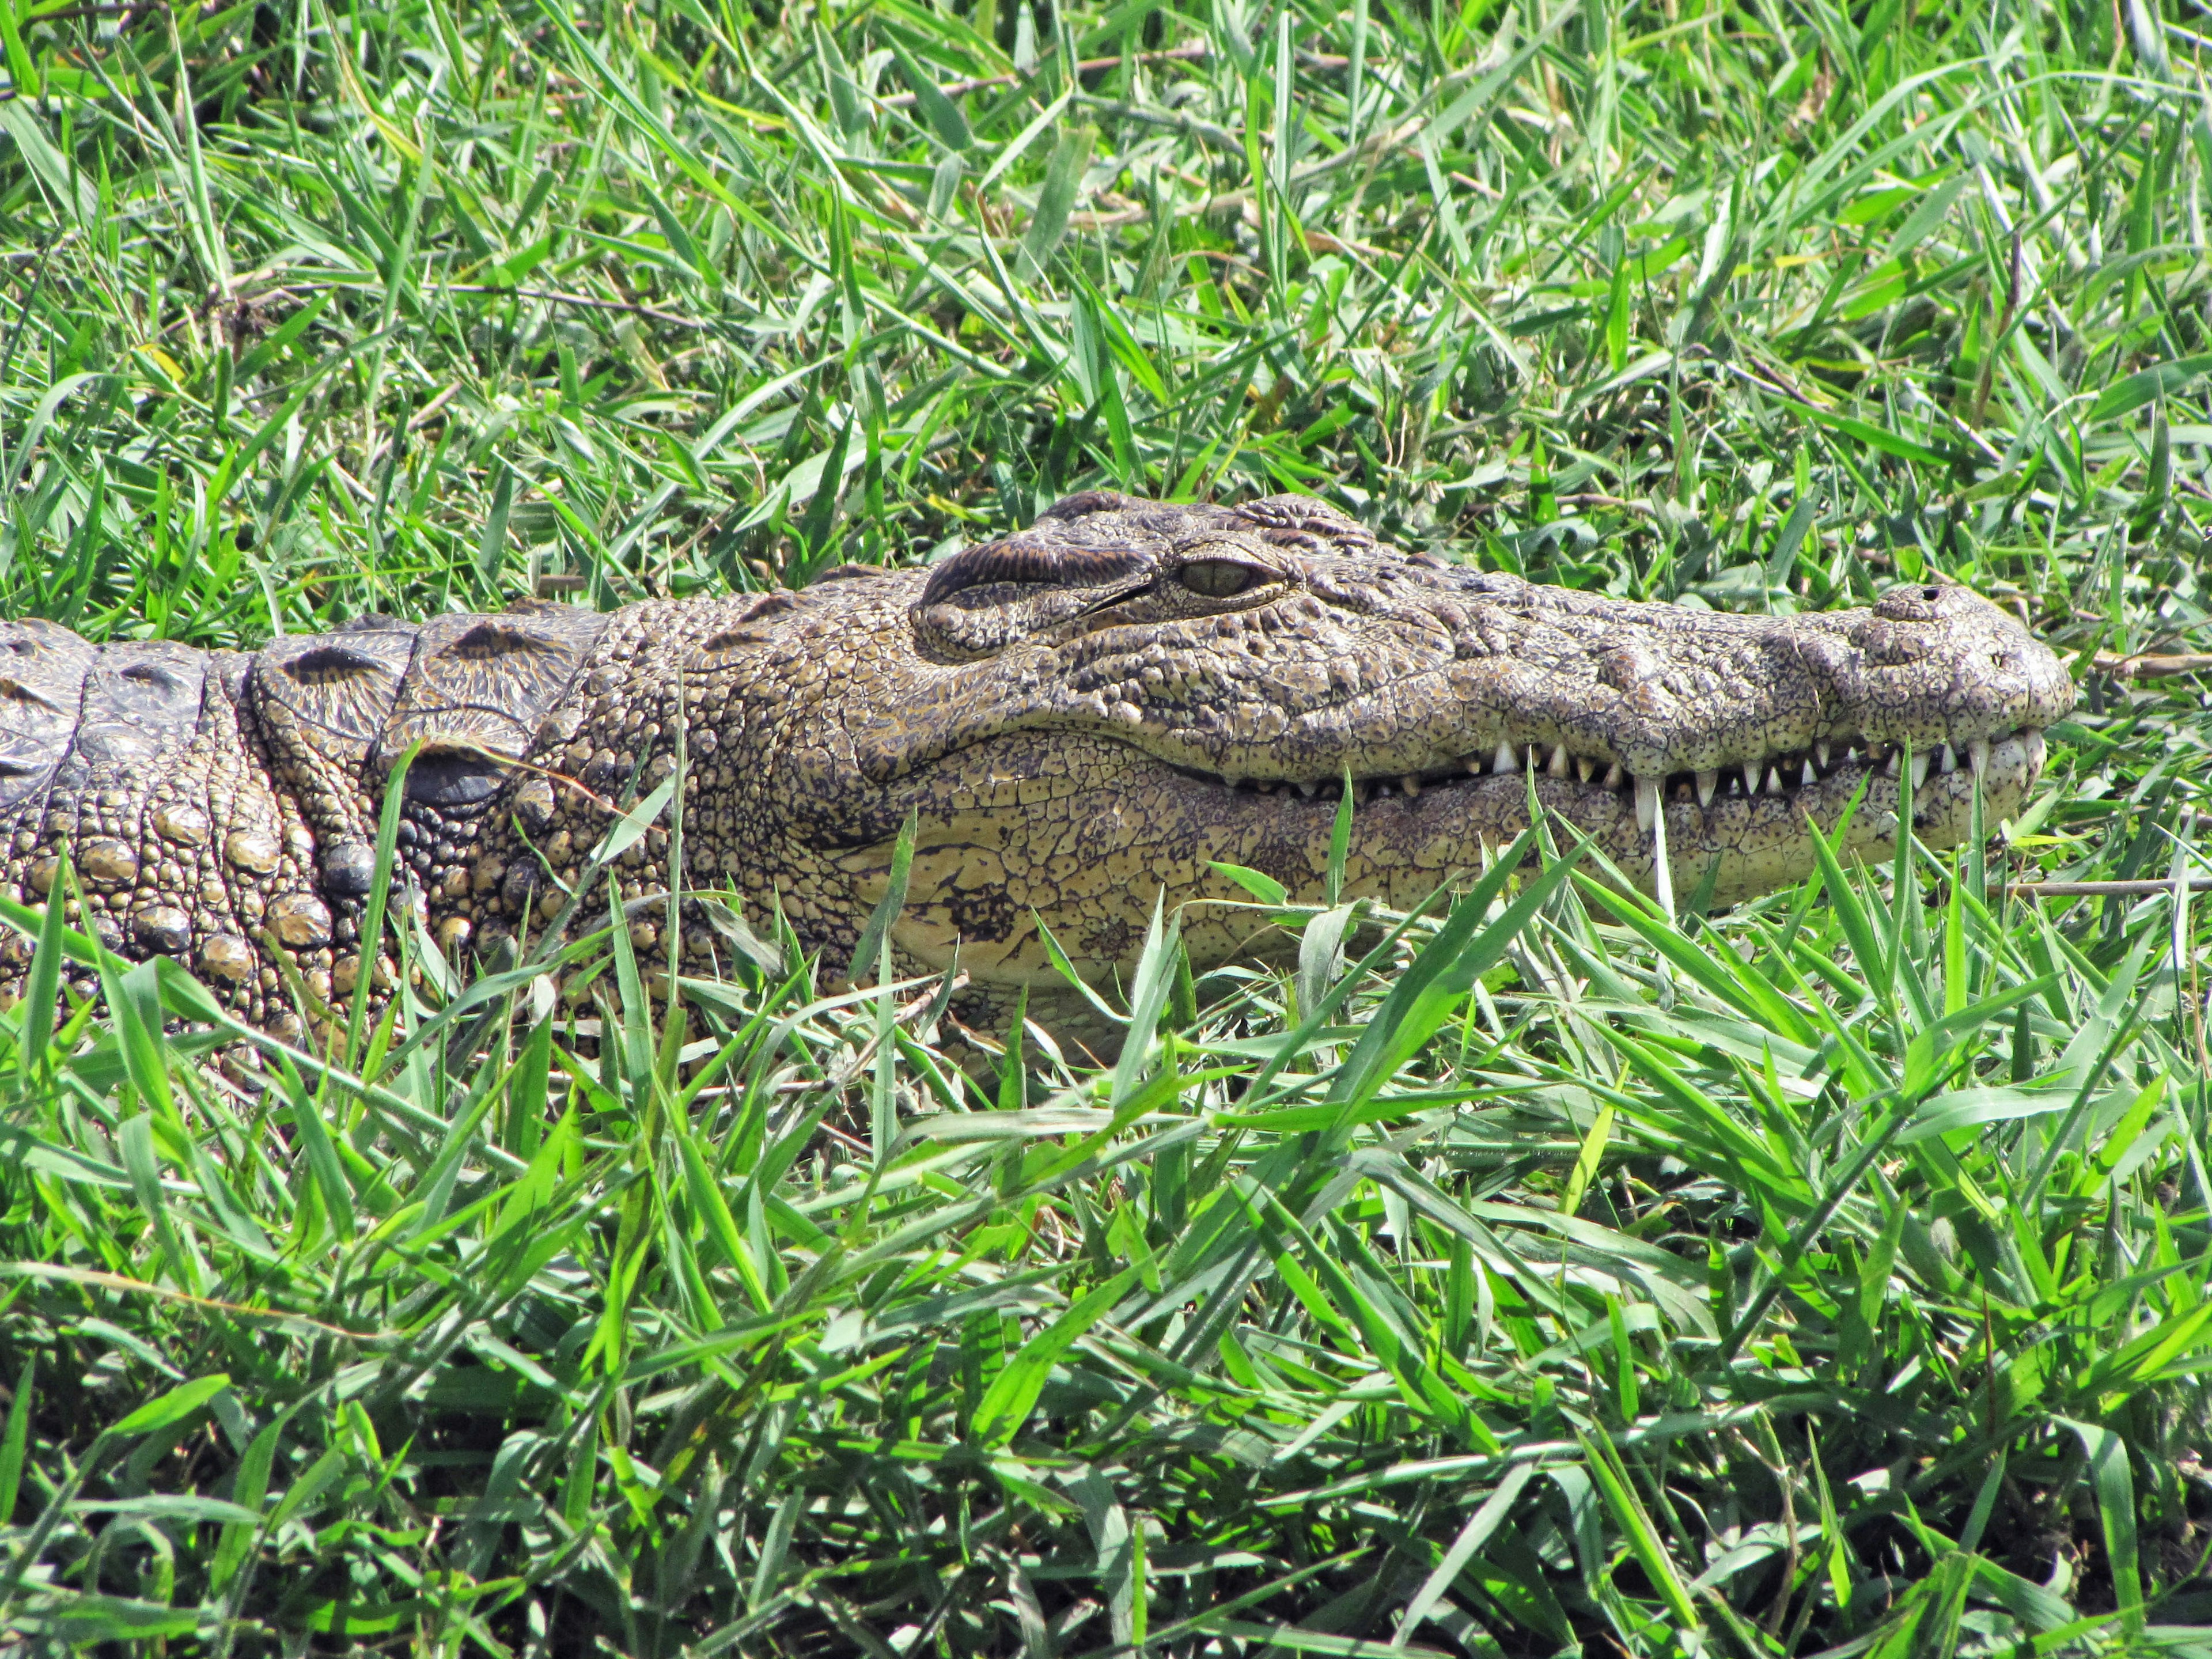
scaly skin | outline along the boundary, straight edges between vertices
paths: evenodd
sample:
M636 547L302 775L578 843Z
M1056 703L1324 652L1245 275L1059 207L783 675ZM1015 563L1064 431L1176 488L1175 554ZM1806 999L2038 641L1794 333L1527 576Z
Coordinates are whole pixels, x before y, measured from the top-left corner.
M1038 935L1040 915L1087 979L1106 985L1133 966L1158 894L1185 909L1185 939L1200 969L1267 949L1216 862L1261 869L1305 899L1321 892L1341 778L1358 791L1347 890L1402 906L1470 870L1526 826L1530 793L1650 890L1660 819L1676 890L1729 902L1802 877L1813 865L1806 816L1831 829L1863 787L1848 850L1882 857L1895 835L1901 744L1929 769L1912 799L1917 833L1938 847L1967 835L1977 781L1988 823L2019 811L2042 763L2041 729L2071 709L2073 689L2057 659L2006 614L1960 587L1901 587L1870 610L1769 619L1595 598L1392 550L1322 502L1280 496L1233 508L1163 506L1095 491L1062 502L1028 530L916 572L840 569L802 592L641 604L605 617L541 604L414 626L374 619L245 656L155 644L93 647L46 623L0 628L0 817L10 893L40 900L68 842L96 927L123 953L185 958L246 1018L289 1034L351 990L379 799L392 763L416 738L400 849L438 939L459 961L543 925L606 829L614 802L667 777L685 728L685 887L735 887L758 917L776 902L836 981L883 891L900 825L920 824L907 905L891 936L903 969L965 969L978 1016L994 1015L1017 988L1064 989ZM617 867L625 900L666 892L668 839L656 828ZM720 941L704 922L683 928L687 969L705 969ZM648 955L662 948L653 906L631 928ZM20 974L24 946L0 947L0 973Z

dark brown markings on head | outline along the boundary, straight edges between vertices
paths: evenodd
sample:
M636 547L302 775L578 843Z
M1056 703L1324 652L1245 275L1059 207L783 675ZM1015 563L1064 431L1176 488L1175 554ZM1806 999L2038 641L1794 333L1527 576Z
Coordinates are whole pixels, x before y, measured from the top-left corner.
M325 687L343 684L381 672L390 672L389 665L363 652L337 644L322 644L309 649L283 665L282 672L296 683L307 686Z
M1079 491L1060 499L1038 514L1040 521L1066 521L1104 513L1134 513L1157 510L1160 503L1131 496L1115 490L1101 489Z
M1235 507L1150 501L1103 489L1079 492L1052 505L1026 530L963 550L934 568L919 604L923 611L975 589L1054 586L1079 589L1129 583L1152 575L1170 551L1214 538L1239 536L1287 551L1325 555L1373 551L1377 545L1372 534L1354 519L1320 499L1294 495L1267 496ZM1240 589L1227 586L1217 595L1204 586L1208 572L1188 586L1211 597L1227 597ZM1024 597L1018 592L979 595L970 605Z
M1335 554L1376 551L1378 544L1373 534L1362 524L1330 504L1315 497L1285 495L1261 498L1237 506L1229 515L1237 528L1250 531L1272 545L1309 553ZM1425 556L1403 554L1421 562L1437 563Z
M465 660L484 660L519 654L537 654L560 648L557 644L493 619L482 622L465 631L446 648L454 656Z
M61 706L22 681L0 675L0 699L11 702L58 712Z
M344 765L356 764L384 726L415 648L416 629L382 626L358 617L330 635L274 639L254 658L251 682L253 697L266 711L280 709L317 750Z
M1097 586L1147 574L1155 563L1154 550L1129 543L1094 544L1024 532L965 550L936 567L919 603L926 610L968 590L1003 586Z
M140 662L128 665L118 671L121 679L153 689L157 696L169 696L186 690L198 690L201 677L197 673L191 676L181 673L171 665L157 662Z
M480 747L516 758L527 750L544 717L566 690L608 624L603 614L559 604L525 603L495 616L459 614L437 617L422 627L404 680L377 744L377 754L387 767L414 741Z
M803 595L786 591L777 591L753 596L739 603L744 607L731 617L730 622L702 641L685 666L688 672L715 668L726 659L770 642L776 630L772 624L806 604ZM829 572L816 580L835 580Z

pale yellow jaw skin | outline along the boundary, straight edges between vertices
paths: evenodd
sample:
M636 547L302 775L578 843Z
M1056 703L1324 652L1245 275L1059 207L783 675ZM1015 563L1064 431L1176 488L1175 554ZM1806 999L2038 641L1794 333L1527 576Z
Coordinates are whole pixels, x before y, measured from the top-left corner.
M906 906L892 939L916 969L963 969L976 987L1053 993L1065 987L1037 929L1041 919L1086 980L1109 986L1133 973L1157 895L1182 913L1183 939L1200 971L1242 957L1281 954L1286 941L1255 920L1249 890L1211 866L1243 865L1282 883L1296 902L1322 902L1338 801L1285 787L1264 793L1182 775L1112 744L1088 738L1048 746L1030 735L990 745L905 793L921 824ZM1402 909L1473 875L1528 825L1531 787L1565 847L1580 832L1638 889L1657 892L1656 836L1640 824L1630 792L1540 775L1495 775L1372 796L1355 809L1344 892ZM1845 862L1891 858L1906 779L1842 763L1816 781L1778 793L1723 794L1701 805L1689 784L1663 806L1674 898L1723 905L1802 879L1815 866L1806 817L1831 836L1857 799L1838 851ZM1993 828L2023 807L2043 763L2040 734L2024 733L1993 741L1978 772L1962 760L1947 774L1932 763L1912 797L1917 836L1929 848L1955 846L1970 834L1978 781L1984 825ZM858 904L873 905L884 893L893 847L889 842L854 851L840 862Z

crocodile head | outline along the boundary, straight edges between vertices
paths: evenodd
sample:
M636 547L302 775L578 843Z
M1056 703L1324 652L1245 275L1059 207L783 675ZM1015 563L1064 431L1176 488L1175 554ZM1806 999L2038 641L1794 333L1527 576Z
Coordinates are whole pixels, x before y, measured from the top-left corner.
M1255 948L1248 896L1212 866L1256 868L1307 901L1322 894L1340 789L1354 791L1347 890L1403 905L1473 870L1528 824L1531 799L1590 837L1632 882L1727 902L1800 878L1814 866L1808 820L1832 830L1852 802L1846 847L1871 858L1891 848L1906 799L1919 837L1939 847L1969 835L1977 789L1989 825L2020 810L2043 762L2042 728L2072 708L2072 684L2055 656L2000 610L1960 586L1900 586L1872 608L1801 617L1743 617L1544 587L1391 549L1319 501L1280 496L1230 508L1166 506L1095 491L1062 501L1025 532L959 552L927 572L836 582L805 634L866 641L861 660L821 690L836 734L774 790L807 802L795 835L845 843L823 876L850 884L847 908L860 915L883 891L896 825L915 814L918 849L896 945L920 966L959 962L979 984L1053 983L1039 917L1087 977L1127 971L1159 895L1185 908L1185 936L1200 967Z

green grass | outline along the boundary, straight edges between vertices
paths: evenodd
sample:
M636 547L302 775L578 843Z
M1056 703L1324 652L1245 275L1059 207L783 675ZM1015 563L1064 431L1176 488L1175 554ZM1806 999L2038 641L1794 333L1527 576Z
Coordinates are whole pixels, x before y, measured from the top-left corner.
M123 965L64 1030L0 1014L0 1623L32 1647L161 1641L169 1653L1296 1654L2212 1654L2212 1258L2202 836L2212 728L2202 674L2133 678L2126 659L2208 652L2207 13L2150 3L1350 5L934 9L902 0L787 15L702 0L119 9L0 0L0 614L49 616L90 635L244 647L375 609L419 616L550 590L592 604L799 580L837 559L915 561L1017 524L1067 489L1324 492L1399 541L1576 586L1746 610L1826 607L1939 572L2014 605L2073 661L2084 693L2039 799L1984 852L1905 854L1680 927L1565 871L1401 917L1285 908L1304 968L1189 981L1166 927L1134 984L1126 1059L1096 1075L1030 1042L995 1085L971 1085L937 1054L933 983L823 1000L787 942L667 1016L604 931L591 1042L520 981L465 1009L422 982L404 1012L422 1036L338 1067L271 1050L264 1091L236 1092L205 1060L229 1034L181 974ZM2144 890L2088 900L2008 893L2020 878L2138 880ZM33 983L83 943L46 929Z

